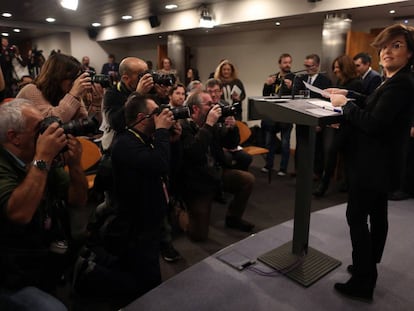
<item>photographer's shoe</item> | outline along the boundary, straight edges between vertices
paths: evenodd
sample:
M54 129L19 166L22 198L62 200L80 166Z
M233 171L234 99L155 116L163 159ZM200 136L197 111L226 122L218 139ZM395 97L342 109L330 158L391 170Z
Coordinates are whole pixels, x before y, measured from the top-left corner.
M226 227L238 230L245 232L250 232L253 230L254 226L254 224L248 222L240 218L238 218L231 216L226 216L225 223Z
M373 295L374 287L370 282L359 280L353 277L345 283L337 283L333 286L337 292L349 298L356 299L361 301L370 303L373 299Z
M324 196L324 195L328 188L328 184L322 181L321 181L313 193L314 196L316 197L320 197Z
M171 263L176 261L182 258L179 252L173 247L172 243L164 243L166 244L162 244L161 247L160 251L162 258L166 261Z

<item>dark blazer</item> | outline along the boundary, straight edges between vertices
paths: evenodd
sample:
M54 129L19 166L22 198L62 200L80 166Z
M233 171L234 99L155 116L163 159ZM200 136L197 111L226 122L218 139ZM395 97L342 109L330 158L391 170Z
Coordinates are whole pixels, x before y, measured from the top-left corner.
M381 84L382 80L381 76L380 75L377 71L373 70L371 70L363 80L362 78L362 93L366 95L369 95Z
M392 77L388 79L367 98L365 109L362 109L352 102L348 102L343 108L343 113L349 125L350 135L345 148L345 159L349 184L363 190L368 188L384 191L397 189L400 183L400 176L402 169L405 149L409 138L409 132L412 120L414 96L414 82L409 67L405 67Z
M324 75L319 73L316 78L313 82L312 85L319 88L323 90L324 89L331 87L332 87L332 83L330 79ZM311 91L310 93L310 97L313 98L323 98L322 95L319 94ZM309 77L308 73L301 78L301 80L307 82ZM301 83L302 87L304 87L300 89L306 89L306 88L303 83Z

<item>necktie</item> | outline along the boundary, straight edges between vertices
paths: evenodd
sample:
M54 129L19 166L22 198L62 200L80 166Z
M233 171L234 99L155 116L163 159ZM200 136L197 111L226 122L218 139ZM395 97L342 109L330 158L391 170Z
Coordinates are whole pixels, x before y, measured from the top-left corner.
M307 83L312 84L312 77L310 76L308 76L308 80Z

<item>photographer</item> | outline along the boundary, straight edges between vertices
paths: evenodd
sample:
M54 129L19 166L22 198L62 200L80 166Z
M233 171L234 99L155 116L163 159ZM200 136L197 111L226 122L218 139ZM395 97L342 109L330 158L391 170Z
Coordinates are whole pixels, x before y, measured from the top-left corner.
M53 123L45 129L43 133L39 132L42 115L28 100L16 99L0 106L0 288L13 291L26 286L35 286L49 292L54 290L68 262L71 247L66 215L70 209L84 207L87 200L87 182L80 164L82 149L78 140L71 135L65 135L63 128L57 123ZM60 167L53 167L52 162L59 153L63 156L70 172L66 172ZM61 152L67 146L67 151Z
M111 166L110 162L111 146L114 135L125 130L126 125L124 113L124 106L129 95L134 92L144 95L148 94L155 89L163 89L163 86L154 83L153 75L149 73L147 64L144 60L134 57L127 57L122 60L119 67L119 72L121 79L116 86L107 90L105 94L103 103L104 109L104 133L102 140L102 146L108 166ZM181 258L180 254L175 250L172 244L171 229L166 218L162 246L162 257L167 261L171 262ZM112 174L109 168L106 172L98 173L98 182L106 188L106 198L102 209L111 208Z
M28 67L27 62L27 60L23 58L18 47L14 45L10 48L13 52L12 56L13 74L14 83L18 83L22 78L26 76L30 76Z
M50 56L43 66L40 73L35 79L33 84L29 84L22 88L16 97L31 100L44 117L51 116L56 116L64 122L87 117L88 113L81 98L86 91L92 88L90 75L87 72L81 73L81 64L75 57L57 53Z
M132 93L125 105L125 119L129 129L118 134L114 141L112 152L112 156L114 183L114 194L118 217L125 220L128 233L126 240L127 249L121 253L120 259L124 269L130 272L139 285L141 294L160 284L161 280L159 261L159 256L163 222L165 218L169 198L166 188L166 177L170 170L170 135L177 140L181 133L181 127L175 123L172 112L167 109L160 110L156 103L147 96L143 96L137 93ZM173 127L172 135L168 130Z
M5 98L13 96L12 89L13 78L12 75L12 70L13 68L11 60L12 60L10 50L9 42L7 38L2 36L1 41L0 63L0 66L3 72L4 82L5 80L5 85L4 96Z
M224 142L223 147L226 158L228 158L227 163L230 168L238 169L242 170L247 171L252 161L252 156L246 153L243 149L239 148L240 137L238 128L236 125L236 121L234 116L230 116L225 119L224 124L228 131L234 131L234 138L230 141ZM219 104L222 106L226 106L234 111L235 116L238 112L236 107L240 105L240 103L234 103L231 107L229 103L221 99L223 87L221 81L217 79L209 79L206 83L206 90L210 95L212 99L212 104Z
M254 225L242 219L243 214L252 190L254 182L254 176L248 172L226 168L222 145L223 141L234 139L234 132L228 130L217 123L222 114L222 108L218 105L213 105L211 97L207 92L198 92L193 94L188 98L187 103L191 113L191 119L182 120L182 133L181 140L183 145L184 163L181 176L182 190L182 196L189 209L189 235L191 239L198 241L206 240L208 236L210 212L212 203L220 185L223 185L224 190L234 194L234 198L229 205L225 222L227 227L250 233Z

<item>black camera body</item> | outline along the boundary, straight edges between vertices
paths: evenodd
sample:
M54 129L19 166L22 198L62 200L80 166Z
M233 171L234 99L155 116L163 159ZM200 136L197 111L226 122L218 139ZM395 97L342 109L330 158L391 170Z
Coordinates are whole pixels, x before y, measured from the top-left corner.
M111 76L102 74L96 74L96 72L91 70L86 70L83 72L87 72L89 74L92 83L96 83L100 84L103 88L107 88L113 85L112 77Z
M139 74L138 78L141 79L145 74L150 73L152 77L155 84L167 86L171 86L175 84L176 80L176 78L174 74L164 74L153 71L146 71Z
M235 116L237 113L237 106L241 104L239 103L235 103L232 105L225 105L221 103L219 103L220 109L221 107L222 113L221 118L225 118L229 116Z
M60 124L63 129L65 134L70 134L74 136L86 136L90 134L95 134L99 127L99 121L94 117L82 119L74 120L64 123L58 118L54 116L49 116L51 117L47 117L41 121L39 131L42 134L52 123L56 122Z
M158 108L159 110L158 115L163 109L168 108L173 114L173 116L174 120L185 119L190 118L190 111L188 107L188 106L171 107L167 105L162 105Z

